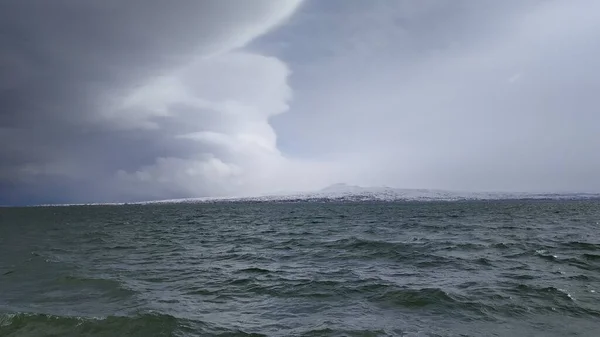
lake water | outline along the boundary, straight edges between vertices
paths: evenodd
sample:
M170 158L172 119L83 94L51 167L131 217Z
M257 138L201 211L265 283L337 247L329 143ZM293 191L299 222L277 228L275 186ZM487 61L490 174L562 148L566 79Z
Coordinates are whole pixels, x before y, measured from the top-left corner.
M600 336L600 201L467 201L461 202L267 203L227 203L17 208L0 208L0 336L330 336Z

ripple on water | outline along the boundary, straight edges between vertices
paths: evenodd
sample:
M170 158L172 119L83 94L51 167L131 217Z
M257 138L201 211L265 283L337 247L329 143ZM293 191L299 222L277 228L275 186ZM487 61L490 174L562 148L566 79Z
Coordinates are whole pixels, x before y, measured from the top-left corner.
M111 316L103 318L92 318L20 313L0 315L0 336L117 336L138 336L142 337L151 336L172 336L178 329L178 321L174 316L157 314L146 314L133 317L121 317Z
M248 204L244 203L66 208L51 212L41 209L2 211L0 221L8 216L18 226L0 225L0 312L11 312L0 319L0 336L52 335L115 336L252 336L476 336L537 335L550 336L596 336L599 320L600 236L588 225L600 217L599 203L511 202L461 202L449 203L350 203Z

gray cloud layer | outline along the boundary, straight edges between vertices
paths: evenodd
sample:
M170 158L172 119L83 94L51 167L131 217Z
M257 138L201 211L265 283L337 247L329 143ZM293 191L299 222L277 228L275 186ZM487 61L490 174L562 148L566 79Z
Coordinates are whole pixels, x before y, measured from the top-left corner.
M600 191L600 133L597 96L600 86L600 46L595 35L600 28L600 4L593 0L461 1L310 1L299 7L300 1L239 0L189 1L142 1L0 0L0 203L133 200L216 195L244 195L286 190L315 188L341 180L353 183L479 190L563 190Z
M225 117L226 105L257 105L258 114L268 115L282 108L289 94L275 92L274 103L246 102L236 94L249 94L246 90L256 86L254 93L265 95L260 88L285 82L287 68L280 61L260 56L231 52L284 21L298 7L299 1L178 1L176 5L162 1L26 1L0 1L0 20L3 32L0 36L0 99L1 105L0 126L0 179L3 183L3 200L43 197L73 200L109 200L115 198L151 198L198 194L217 194L234 190L222 181L235 170L235 162L223 162L228 147L205 143L179 136L200 130L229 132L237 123L242 129L246 126L232 114ZM253 82L254 66L263 67L266 72L256 83L238 83L243 80ZM188 160L193 174L180 173L181 177L167 177L169 170L188 170ZM257 117L259 127L269 127L263 117ZM158 176L145 179L144 167ZM206 93L190 92L203 88L209 89ZM187 73L180 76L182 67Z
M296 101L289 112L276 120L275 124L282 138L306 140L298 150L323 157L345 154L357 169L356 181L365 184L390 184L398 186L478 190L539 191L600 191L600 117L597 112L598 100L596 92L600 89L600 45L595 33L600 29L600 4L596 1L464 1L401 1L343 2L345 10L337 13L333 8L311 12L296 20L295 25L313 27L323 33L314 49L319 50L304 58L292 57L314 42L305 38L294 40L295 28L284 28L280 37L297 42L275 51L292 60L291 66L297 76L292 78ZM342 7L342 1L332 1L329 5Z

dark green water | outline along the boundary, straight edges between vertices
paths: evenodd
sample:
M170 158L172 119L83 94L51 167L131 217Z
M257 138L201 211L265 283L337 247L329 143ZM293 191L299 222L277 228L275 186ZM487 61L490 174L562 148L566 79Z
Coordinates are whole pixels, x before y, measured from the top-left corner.
M497 201L491 202L421 203L335 203L259 204L240 203L18 208L0 208L0 336L241 336L248 335L289 336L600 336L600 201Z

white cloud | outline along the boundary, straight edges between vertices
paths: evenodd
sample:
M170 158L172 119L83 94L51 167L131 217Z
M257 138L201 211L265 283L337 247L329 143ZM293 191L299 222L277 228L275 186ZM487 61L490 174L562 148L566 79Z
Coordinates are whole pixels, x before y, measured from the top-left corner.
M187 149L183 156L176 158L158 158L154 164L148 165L131 172L119 171L118 177L121 181L142 183L145 188L122 185L131 190L143 191L143 195L161 196L166 191L174 193L178 191L185 196L227 195L234 196L271 193L281 190L301 190L306 188L306 179L297 179L294 175L299 174L308 177L323 173L316 170L321 168L308 163L299 163L284 157L277 147L277 137L270 123L270 117L286 112L291 97L291 89L287 82L290 72L287 66L278 59L241 51L233 51L213 57L197 59L192 63L133 92L126 100L127 110L148 111L147 115L128 115L128 119L135 116L137 125L144 127L159 115L161 122L153 125L163 137L183 140Z

